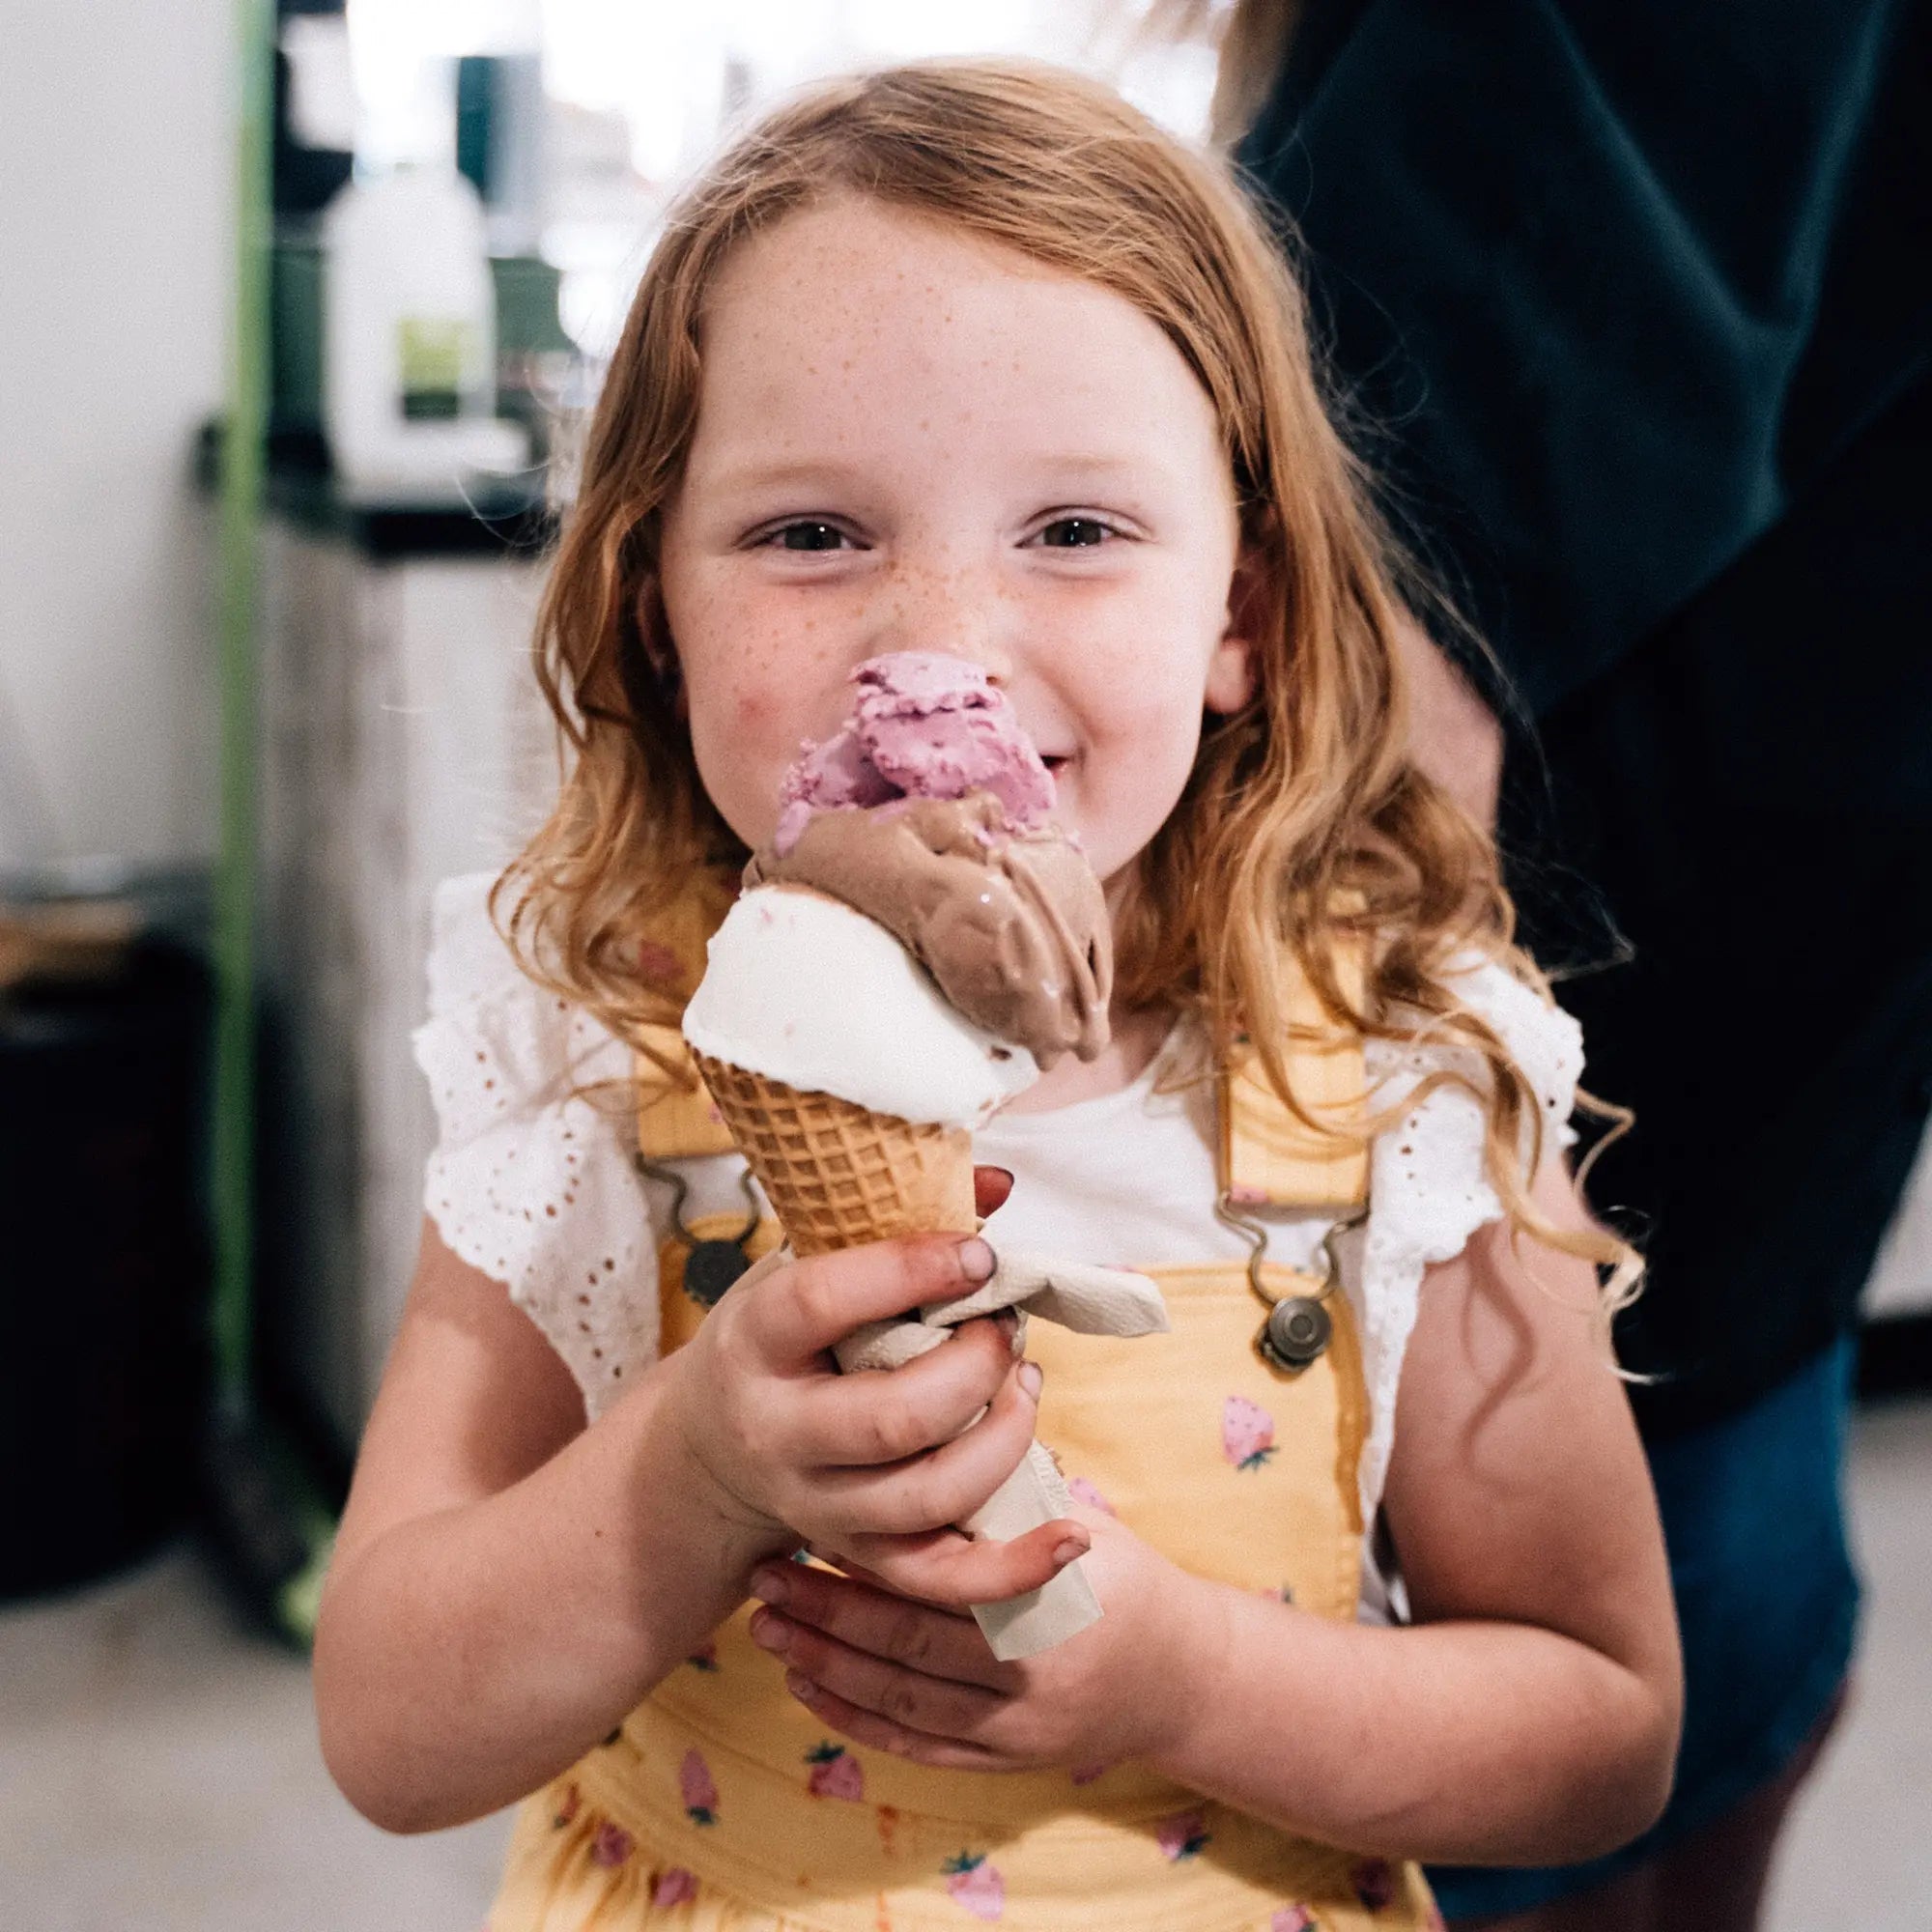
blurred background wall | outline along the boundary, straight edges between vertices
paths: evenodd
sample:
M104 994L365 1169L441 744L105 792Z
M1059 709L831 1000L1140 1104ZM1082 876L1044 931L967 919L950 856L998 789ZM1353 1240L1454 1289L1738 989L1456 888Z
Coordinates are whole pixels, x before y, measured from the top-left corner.
M106 854L158 864L206 857L214 840L207 556L188 468L194 431L220 404L230 257L230 9L211 0L29 0L7 9L9 47L0 74L0 862Z

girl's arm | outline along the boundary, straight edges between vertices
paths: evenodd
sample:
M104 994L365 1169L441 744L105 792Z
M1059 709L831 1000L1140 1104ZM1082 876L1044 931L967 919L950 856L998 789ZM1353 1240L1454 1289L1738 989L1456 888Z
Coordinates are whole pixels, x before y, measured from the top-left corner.
M752 1565L819 1534L835 1548L863 1548L871 1530L915 1531L959 1520L1002 1481L1031 1441L1034 1407L994 1323L969 1324L947 1348L889 1375L838 1378L819 1350L855 1326L967 1287L957 1240L895 1243L778 1270L724 1298L691 1346L649 1369L623 1400L588 1428L570 1374L501 1287L455 1256L426 1224L421 1261L367 1432L322 1604L314 1674L324 1754L340 1787L363 1814L392 1831L429 1830L475 1818L542 1785L600 1741L740 1603ZM993 1598L1035 1587L1054 1571L1043 1537L1000 1546L901 1536L912 1562L895 1580L949 1602L956 1590Z
M582 1398L566 1367L501 1286L456 1257L426 1222L420 1262L366 1434L324 1595L313 1665L324 1755L342 1791L371 1820L396 1832L433 1829L476 1817L539 1786L590 1746L737 1602L737 1577L769 1542L702 1509L678 1476L679 1448L667 1433L663 1377L654 1371L594 1429L584 1429Z
M1622 1387L1609 1373L1592 1326L1593 1268L1490 1225L1457 1258L1429 1270L1402 1378L1386 1512L1409 1599L1414 1627L1394 1632L1330 1624L1219 1592L1208 1643L1193 1645L1192 1708L1161 1757L1173 1776L1226 1802L1343 1846L1428 1860L1496 1863L1580 1861L1629 1841L1657 1817L1668 1792L1679 1721L1680 1665L1669 1580L1649 1474ZM1586 1226L1572 1181L1552 1164L1532 1191L1539 1208L1558 1225Z
M987 1771L1142 1756L1199 1792L1316 1840L1385 1856L1498 1863L1580 1860L1631 1839L1657 1815L1667 1792L1678 1724L1679 1663L1666 1568L1647 1470L1624 1396L1593 1334L1591 1266L1526 1242L1520 1254L1495 1225L1428 1275L1402 1381L1387 1511L1417 1625L1396 1631L1335 1623L1179 1572L1120 1526L1096 1520L1090 1569L1107 1613L1090 1632L1024 1664L997 1664L970 1621L907 1604L863 1578L761 1571L753 1590L783 1606L756 1617L753 1634L790 1663L795 1692L833 1729L927 1763ZM1568 1177L1552 1166L1533 1193L1551 1221L1584 1224Z

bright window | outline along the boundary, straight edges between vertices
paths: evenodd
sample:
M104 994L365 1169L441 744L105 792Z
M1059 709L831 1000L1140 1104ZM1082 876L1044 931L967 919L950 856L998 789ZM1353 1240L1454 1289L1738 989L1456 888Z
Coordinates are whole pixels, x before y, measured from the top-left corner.
M542 251L564 270L564 325L594 355L610 343L667 195L713 148L731 118L813 76L862 65L945 53L1027 53L1101 73L1156 119L1191 139L1205 132L1214 75L1209 36L1227 2L1199 8L1196 37L1176 43L1140 34L1148 0L350 0L350 31L359 116L357 150L364 165L377 168L451 154L454 121L450 62L463 53L541 55L549 119L545 133L549 196Z

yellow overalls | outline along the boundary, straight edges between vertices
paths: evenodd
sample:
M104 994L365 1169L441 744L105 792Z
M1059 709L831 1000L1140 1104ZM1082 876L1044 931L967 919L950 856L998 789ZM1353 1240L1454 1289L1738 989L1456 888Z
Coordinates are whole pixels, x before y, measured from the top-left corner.
M751 1642L748 1603L598 1748L523 1806L488 1932L612 1932L637 1926L732 1932L957 1932L978 1922L1036 1932L1379 1932L1439 1925L1419 1870L1299 1841L1134 1764L1005 1775L937 1771L838 1740L783 1690L783 1665ZM1357 1339L1344 1295L1325 1297L1333 1337L1313 1365L1294 1373L1272 1368L1254 1348L1263 1308L1241 1264L1151 1268L1168 1304L1172 1332L1122 1341L1031 1324L1029 1351L1046 1370L1038 1428L1075 1489L1187 1570L1340 1620L1355 1616L1362 1530L1355 1469L1369 1420ZM1365 1156L1318 1156L1269 1088L1244 1073L1222 1083L1222 1187L1233 1202L1348 1209L1366 1195ZM686 1099L640 1059L640 1151L658 1161L730 1151L701 1094ZM660 1253L665 1351L689 1340L704 1311L683 1291L685 1239L674 1236ZM1320 1094L1362 1089L1358 1041L1297 1053L1294 1078ZM1259 1285L1272 1295L1308 1293L1308 1279L1265 1263ZM693 1226L697 1238L730 1237L743 1224L722 1215ZM780 1238L768 1222L745 1245L755 1256ZM654 1044L675 1057L679 1037L668 1029Z

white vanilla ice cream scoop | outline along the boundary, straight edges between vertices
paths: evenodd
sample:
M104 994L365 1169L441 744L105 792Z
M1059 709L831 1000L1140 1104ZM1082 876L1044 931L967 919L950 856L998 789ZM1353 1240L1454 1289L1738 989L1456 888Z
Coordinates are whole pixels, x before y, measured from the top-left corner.
M774 885L742 893L710 941L706 973L684 1012L683 1033L696 1052L805 1092L818 1092L914 1122L973 1129L1038 1077L1038 1065L1026 1049L997 1039L961 1016L895 936L868 917L814 892Z

